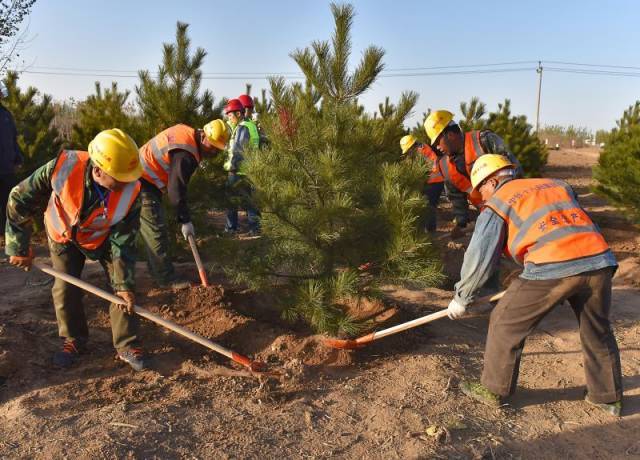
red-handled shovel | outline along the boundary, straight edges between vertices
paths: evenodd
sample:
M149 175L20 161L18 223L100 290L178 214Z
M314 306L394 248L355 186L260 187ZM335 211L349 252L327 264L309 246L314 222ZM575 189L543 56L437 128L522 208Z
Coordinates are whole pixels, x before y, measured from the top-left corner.
M370 333L356 339L346 339L326 338L323 344L331 348L344 349L355 349L364 347L374 341L382 338L391 335L434 321L442 318L447 317L448 313L447 309L439 311L386 329ZM488 296L480 299L475 303L493 302L502 298L506 291L503 291L492 296Z

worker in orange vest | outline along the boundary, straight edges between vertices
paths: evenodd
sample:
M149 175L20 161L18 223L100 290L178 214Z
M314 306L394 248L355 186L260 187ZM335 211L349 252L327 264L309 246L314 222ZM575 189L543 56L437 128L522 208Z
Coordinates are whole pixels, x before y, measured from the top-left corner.
M418 154L422 155L430 161L432 165L430 173L424 185L423 193L427 202L427 213L425 225L425 231L431 233L436 231L437 217L436 215L438 203L444 189L444 178L440 171L437 154L428 145L417 142L416 138L412 135L405 135L400 140L400 145L402 153L409 156Z
M516 166L518 175L522 177L522 170L516 157L509 151L504 142L498 135L489 130L463 132L459 125L453 121L454 114L445 110L438 110L429 114L425 120L424 127L433 149L441 153L440 160L440 169L444 177L447 194L452 202L456 225L451 233L453 239L462 236L463 230L469 222L468 202L478 207L481 201L478 193L473 191L469 179L472 166L477 158L487 153L504 155Z
M461 382L460 389L469 396L486 404L500 406L505 398L513 393L516 387L521 355L526 338L555 306L568 301L578 320L587 386L585 401L613 415L620 415L623 395L619 351L609 320L612 290L612 278L617 266L616 259L599 230L578 202L575 193L567 183L553 179L515 179L516 166L501 155L489 154L481 157L475 162L471 172L472 189L480 194L485 206L477 220L473 236L464 257L460 280L455 286L455 295L448 308L450 319L457 319L463 315L495 268L502 252L524 267L522 273L510 286L491 314L481 382Z
M138 180L142 172L136 143L120 129L109 129L98 134L88 146L88 151L63 150L58 156L41 167L12 190L8 203L6 233L6 251L12 264L28 270L32 266L33 254L30 245L32 220L41 206L46 205L44 219L53 268L79 278L87 258L101 263L115 293L126 301L125 305L111 304L109 311L114 345L118 358L126 362L136 370L141 370L148 365L138 339L138 319L134 312L134 279L136 255L136 237L140 219L140 204L138 198L141 186ZM53 355L54 365L65 368L71 366L86 349L88 337L88 328L80 289L57 278L52 289L53 301L60 335L63 339L63 349Z
M225 123L218 119L208 123L201 129L195 129L183 124L179 124L164 130L140 148L140 157L143 170L141 179L142 187L141 195L142 203L140 232L146 248L149 270L156 283L161 286L169 286L175 289L188 287L190 283L176 278L169 252L168 226L162 204L162 194L167 193L171 205L176 211L177 220L181 225L181 232L186 241L190 235L195 237L195 231L192 223L187 201L187 188L191 177L203 159L221 152L229 139L229 133Z

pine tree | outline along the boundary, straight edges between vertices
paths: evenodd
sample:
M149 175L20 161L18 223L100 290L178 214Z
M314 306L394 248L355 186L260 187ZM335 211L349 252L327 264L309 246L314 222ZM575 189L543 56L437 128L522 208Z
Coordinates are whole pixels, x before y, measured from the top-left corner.
M486 113L486 105L480 101L478 97L473 97L469 103L463 102L460 103L460 109L463 119L459 121L461 128L465 131L484 129L487 121L483 118Z
M103 129L119 128L128 134L141 146L146 140L142 136L139 120L135 117L134 109L131 105L127 105L127 100L130 95L129 91L120 92L116 82L112 82L111 88L103 91L99 82L95 82L95 94L89 96L77 105L76 115L77 119L72 128L71 143L75 148L86 149L90 141Z
M56 128L52 124L55 114L51 96L46 94L41 95L35 87L29 87L24 93L18 86L18 76L16 72L9 72L4 80L10 96L2 102L11 112L15 120L18 134L17 142L25 157L24 164L20 171L20 175L24 177L30 174L37 168L56 156L62 148L62 141Z
M630 106L623 114L622 118L617 121L617 126L607 135L605 147L599 158L598 165L594 170L594 176L598 182L595 188L597 192L609 198L616 204L628 212L630 218L637 223L640 223L640 183L640 101L636 101L634 105Z
M348 66L351 49L350 32L354 15L353 6L331 4L336 27L331 42L317 40L308 48L295 50L291 55L306 77L306 83L287 85L282 78L271 78L270 87L273 110L260 118L272 143L261 151L249 150L245 161L248 177L255 188L254 198L262 212L263 236L228 259L227 269L237 280L257 289L276 289L286 318L305 320L321 332L353 334L361 327L347 313L346 304L376 295L379 284L391 282L424 286L439 282L441 276L438 263L431 253L431 247L417 228L416 221L424 205L420 192L428 171L426 163L400 161L398 139L403 132L402 123L412 110L418 96L412 93L404 94L397 105L386 103L383 117L367 115L356 99L368 90L383 69L384 50L372 46L364 50L361 60L351 73Z
M506 99L503 103L498 104L498 111L489 113L486 124L486 128L493 131L502 137L511 152L517 157L523 168L524 172L527 177L541 176L542 168L546 165L548 153L544 145L532 131L532 127L527 121L526 116L523 115L517 116L511 114L510 104L510 100Z
M146 141L160 131L176 124L182 123L195 127L200 127L212 119L220 118L223 102L215 106L213 94L208 90L201 92L202 68L207 52L202 48L198 48L192 55L190 48L191 41L187 34L188 24L177 22L175 43L164 43L163 48L163 61L158 70L158 75L154 80L148 71L139 71L140 84L136 89L141 116L145 123Z
M175 43L164 43L163 48L163 59L158 68L158 75L154 78L146 71L139 71L140 83L136 88L139 116L143 122L140 144L144 144L162 130L181 123L196 128L200 128L209 121L222 117L222 108L226 101L222 99L219 104L214 104L214 95L208 90L201 91L202 69L207 52L199 46L192 54L191 41L188 35L188 24L177 22ZM198 230L198 236L206 236L215 232L204 224L207 212L214 206L224 206L224 187L226 175L222 167L224 157L220 155L211 161L204 162L189 182L189 205L192 218ZM176 221L171 219L172 230L170 234L178 234ZM168 216L174 216L173 212L168 211Z

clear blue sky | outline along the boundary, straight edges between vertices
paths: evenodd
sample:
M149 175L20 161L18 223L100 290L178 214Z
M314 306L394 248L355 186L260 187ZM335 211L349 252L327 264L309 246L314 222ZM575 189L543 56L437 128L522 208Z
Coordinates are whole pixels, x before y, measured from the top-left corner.
M123 70L156 69L161 59L161 45L174 39L176 21L189 22L192 47L203 47L208 53L203 70L207 72L267 73L294 72L299 70L287 54L294 49L308 45L312 40L329 38L333 25L328 2L305 0L182 1L118 0L106 1L76 0L37 0L30 18L32 41L21 57L30 71L66 71L44 67ZM461 1L455 2L358 0L353 2L357 10L353 31L354 62L364 47L374 44L386 50L385 62L388 69L543 60L543 65L561 67L544 61L564 61L639 67L629 71L640 73L640 58L638 53L640 4L634 1ZM427 108L448 108L459 114L459 103L477 95L492 111L503 98L510 98L515 113L525 114L534 124L537 88L537 73L530 71L492 74L389 77L381 78L361 100L370 111L388 95L395 101L403 90L415 90L421 95L412 125ZM611 128L627 106L640 97L640 78L551 72L543 72L541 125L572 124L592 129ZM123 88L133 89L138 78L22 74L20 85L32 85L60 100L68 98L82 99L92 92L96 79L108 86L113 79ZM203 85L217 96L234 97L244 91L244 80L205 80ZM254 95L267 83L263 80L253 80ZM514 67L536 67L530 63Z

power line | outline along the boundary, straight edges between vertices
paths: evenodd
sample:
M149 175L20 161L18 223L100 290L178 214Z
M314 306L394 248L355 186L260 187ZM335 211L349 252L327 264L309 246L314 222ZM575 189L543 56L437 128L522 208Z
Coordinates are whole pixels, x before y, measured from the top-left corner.
M637 70L640 70L640 67L615 65L601 64L579 63L574 62L560 61L542 61L545 63L565 65L581 66L588 67L612 68Z
M412 71L429 70L452 69L470 68L479 67L505 66L512 65L519 65L536 63L539 61L512 61L510 62L479 64L462 65L444 66L422 67L406 68L386 69L390 72L401 71Z
M558 67L545 67L545 69L554 72L589 75L632 77L640 77L640 72L605 70L606 69L636 69L640 71L640 67L591 64L562 61L513 61L509 62L448 66L442 66L403 68L405 70L442 70L444 71L400 72L401 68L384 70L380 75L381 78L416 77L435 76L462 75L493 74L533 71L539 67L521 67L487 68L493 67L514 65L520 63L564 63L564 65L584 66L590 68ZM138 71L99 69L88 69L65 67L34 66L33 68L48 69L61 69L61 71L30 70L26 69L17 72L30 74L107 78L139 78ZM304 74L300 72L283 72L270 74L257 72L202 72L202 80L265 80L272 76L283 76L288 79L304 79ZM158 72L148 72L150 76L157 77Z
M545 69L554 72L569 73L576 74L593 75L612 76L637 77L640 77L640 72L622 72L602 70L588 69L561 68L561 67L545 67Z
M524 68L496 69L481 69L461 71L428 72L395 74L380 74L380 78L397 77L406 77L423 76L456 75L490 74L501 73L505 73L527 71L535 70L535 67L528 67Z
M537 61L516 61L493 63L460 65L440 66L416 67L405 67L385 69L386 72L417 71L430 70L463 69L469 69L485 67L490 67L514 65L533 64L539 62ZM96 72L119 73L133 73L137 74L140 70L126 70L95 68L66 67L50 66L31 66L32 69L44 69L60 71L81 72ZM302 72L234 72L203 71L203 75L294 75L303 76Z
M392 74L386 73L380 73L380 78L399 77L436 76L453 75L488 74L518 72L535 70L535 67L528 67L524 68L496 69L461 70L457 71L429 72L401 73ZM138 75L119 74L107 73L103 74L95 73L63 72L52 72L29 70L24 70L20 73L47 75L94 77L127 78L138 78ZM243 75L227 76L229 75L211 76L202 75L202 80L264 80L270 76L263 74L259 76L246 74L248 75ZM303 75L298 76L287 76L288 79L303 79Z

